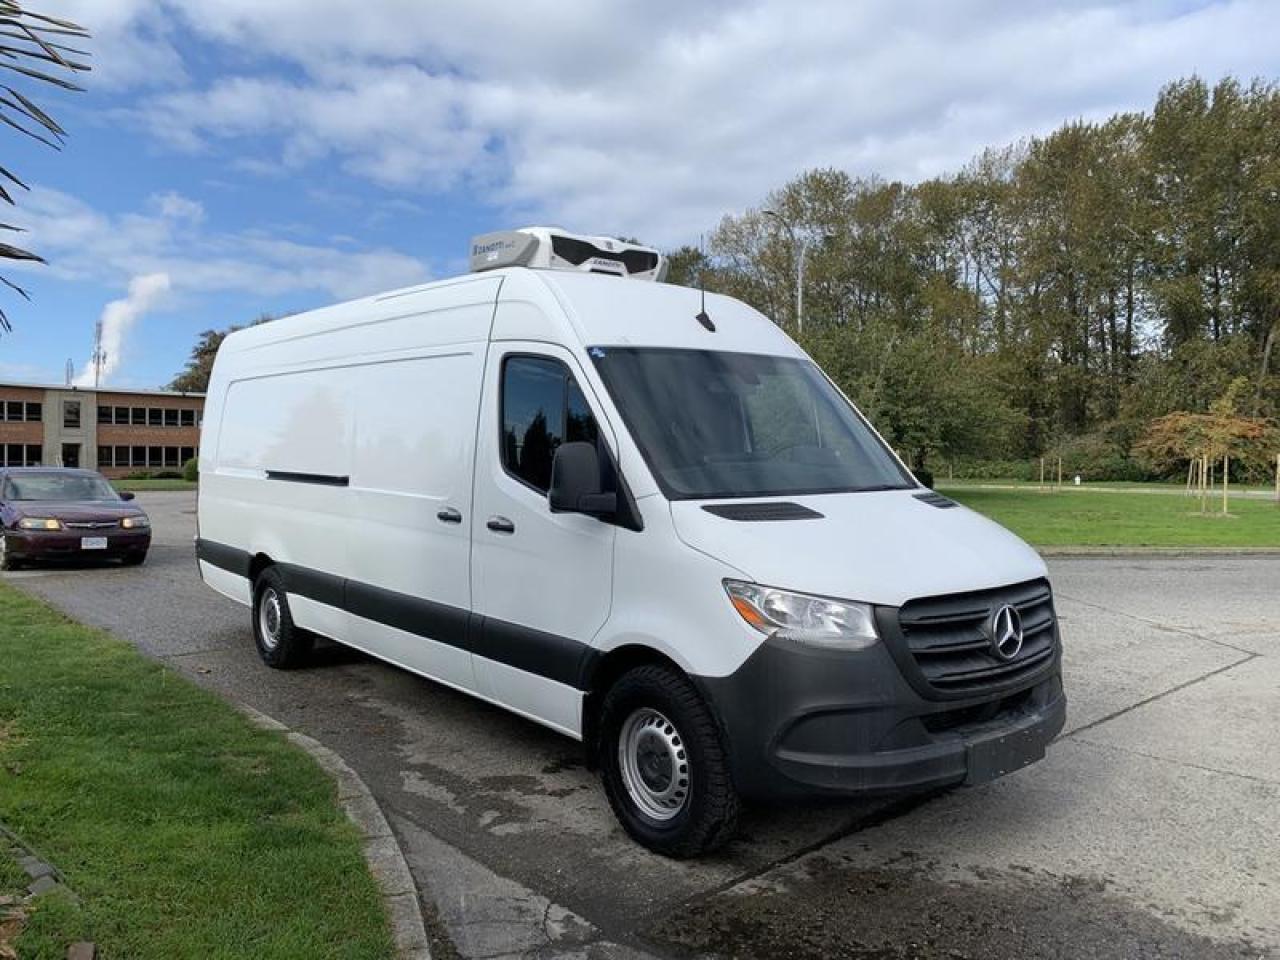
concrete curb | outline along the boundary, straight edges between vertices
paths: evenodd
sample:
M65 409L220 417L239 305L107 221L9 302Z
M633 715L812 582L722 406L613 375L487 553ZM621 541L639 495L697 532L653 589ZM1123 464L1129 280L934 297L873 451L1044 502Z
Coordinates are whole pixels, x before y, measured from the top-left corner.
M284 733L286 738L309 754L337 783L339 801L347 815L362 832L364 840L363 852L370 871L380 886L387 908L399 960L430 960L431 955L417 890L402 850L376 800L358 774L336 753L312 738L292 730L284 724L244 703L237 706L258 728Z

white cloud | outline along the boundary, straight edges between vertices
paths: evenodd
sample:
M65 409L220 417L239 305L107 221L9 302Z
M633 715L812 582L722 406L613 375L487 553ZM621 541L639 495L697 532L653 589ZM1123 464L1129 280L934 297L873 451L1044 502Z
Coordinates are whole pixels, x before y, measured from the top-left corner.
M189 32L220 46L234 68L197 85L178 85L142 99L133 117L155 136L185 149L235 150L252 137L253 165L278 170L335 162L356 175L401 191L441 191L461 184L477 199L521 217L545 219L592 231L637 234L658 242L685 240L809 167L826 166L912 179L955 169L980 149L1051 129L1067 119L1148 107L1161 84L1190 73L1277 76L1280 9L1272 0L1052 3L1041 0L992 0L980 5L910 0L718 3L647 2L478 4L471 0L218 0L75 0L107 11L113 38L144 47L162 61L174 32Z
M101 326L100 358L91 358L74 380L75 386L88 387L107 384L114 373L119 369L124 353L125 339L138 319L154 308L171 287L169 274L156 273L133 277L129 283L127 296L108 303L98 320Z
M93 38L79 45L92 53L92 72L83 82L94 90L117 90L142 87L163 87L183 80L186 76L181 56L173 43L173 24L171 18L162 14L158 0L60 0L55 15L81 24L91 32Z
M91 280L115 286L124 278L163 273L170 278L175 294L247 293L266 298L300 292L316 292L334 299L348 299L425 280L429 273L423 261L392 250L327 246L289 241L261 231L222 233L204 228L199 204L177 194L162 194L151 201L156 212L109 216L66 193L36 186L13 217L31 233L29 243L50 261L41 271L66 280Z
M153 195L150 199L151 204L163 217L178 220L188 220L195 223L199 223L204 219L205 211L203 206L200 202L184 196L174 191L169 191Z

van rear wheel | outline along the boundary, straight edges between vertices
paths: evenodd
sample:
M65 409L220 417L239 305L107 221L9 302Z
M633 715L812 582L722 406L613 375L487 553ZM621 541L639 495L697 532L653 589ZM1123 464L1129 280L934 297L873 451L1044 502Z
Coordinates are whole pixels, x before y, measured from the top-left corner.
M687 677L668 667L655 665L635 668L622 676L606 694L600 717L599 762L606 793L616 815L631 837L655 852L675 858L694 857L727 843L735 831L739 805L720 732L710 710Z
M279 669L291 669L300 665L311 651L314 640L311 634L295 626L290 612L287 593L279 573L273 568L267 568L255 582L253 613L253 626L255 641L261 659L269 666Z

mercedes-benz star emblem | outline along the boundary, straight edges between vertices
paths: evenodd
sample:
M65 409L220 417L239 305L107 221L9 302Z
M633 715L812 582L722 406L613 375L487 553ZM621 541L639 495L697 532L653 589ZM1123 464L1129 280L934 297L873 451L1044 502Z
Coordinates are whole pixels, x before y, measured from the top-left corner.
M999 658L1007 661L1015 658L1022 648L1024 637L1023 625L1020 615L1015 607L1006 604L997 609L992 616L989 625L992 652Z

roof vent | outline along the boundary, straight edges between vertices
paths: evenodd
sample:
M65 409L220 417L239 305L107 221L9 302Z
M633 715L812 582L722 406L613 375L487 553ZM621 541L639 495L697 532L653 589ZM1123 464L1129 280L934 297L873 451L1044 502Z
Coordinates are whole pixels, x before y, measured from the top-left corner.
M655 249L607 237L571 234L551 227L529 227L479 235L472 239L470 251L470 272L476 272L513 266L595 273L661 282L667 273L667 259Z

